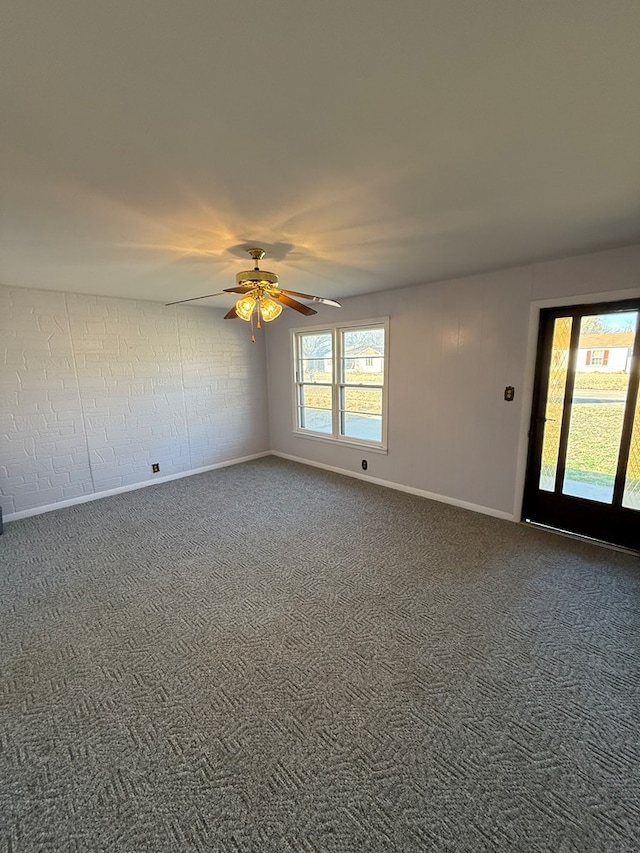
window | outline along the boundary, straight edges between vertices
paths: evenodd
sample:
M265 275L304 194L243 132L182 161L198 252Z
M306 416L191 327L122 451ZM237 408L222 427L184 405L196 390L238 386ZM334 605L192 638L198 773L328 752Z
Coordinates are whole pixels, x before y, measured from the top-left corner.
M295 368L294 372L296 413L295 430L319 438L386 449L386 343L388 335L388 320L379 320L356 325L337 324L328 328L294 331L293 336Z
M588 350L586 356L586 366L606 366L608 363L609 351L605 349L594 349L592 350Z

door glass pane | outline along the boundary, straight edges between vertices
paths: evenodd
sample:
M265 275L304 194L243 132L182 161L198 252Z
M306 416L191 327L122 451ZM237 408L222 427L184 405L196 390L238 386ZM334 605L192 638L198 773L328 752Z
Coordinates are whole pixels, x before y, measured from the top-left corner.
M539 485L540 490L553 492L555 487L562 416L565 394L565 388L569 359L569 348L572 325L572 317L563 317L555 319L552 345L550 371L547 392L540 478Z
M623 494L622 505L627 508L640 510L640 393L637 400L632 435L629 456L627 467L625 485Z
M612 503L626 400L636 317L636 312L584 316L581 321L576 368L575 386L572 403L563 493L603 503Z

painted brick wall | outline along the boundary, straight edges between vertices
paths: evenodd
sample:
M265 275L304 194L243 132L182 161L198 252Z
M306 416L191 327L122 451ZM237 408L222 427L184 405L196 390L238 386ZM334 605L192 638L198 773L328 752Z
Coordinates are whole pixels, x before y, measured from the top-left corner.
M200 467L213 464L221 453L226 458L242 455L236 452L237 447L254 446L256 425L261 425L261 446L252 452L268 449L266 369L263 335L252 345L247 324L218 321L223 324L216 338L212 341L210 313L193 307L178 311L178 331L182 356L182 373L186 415L192 467Z
M0 381L0 502L5 515L152 479L151 463L159 462L161 477L265 451L269 448L264 341L251 344L245 324L224 322L219 311L184 306L168 308L156 303L14 288L0 287L0 319L2 366Z
M0 378L0 482L1 506L5 514L92 493L93 487L87 452L87 447L64 293L0 288L1 371Z

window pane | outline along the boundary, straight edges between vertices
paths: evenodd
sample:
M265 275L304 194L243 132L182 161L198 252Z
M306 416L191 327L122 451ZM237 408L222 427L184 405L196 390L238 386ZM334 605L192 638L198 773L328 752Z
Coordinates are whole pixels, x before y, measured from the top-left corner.
M328 386L315 386L301 385L300 403L303 407L312 408L325 409L332 410L332 389Z
M326 358L331 359L333 354L332 349L332 337L331 333L322 333L318 334L308 333L300 333L297 335L298 345L298 359L309 359L322 361Z
M381 416L361 414L352 414L344 411L341 415L341 432L343 436L377 442L382 442L382 420Z
M343 352L344 356L351 356L358 355L361 350L370 348L376 350L376 354L380 355L384 355L384 328L371 328L356 330L345 330L343 333Z
M342 389L342 409L352 413L370 413L380 415L382 414L382 389L356 388L346 387Z
M383 385L384 379L384 358L375 356L377 357L353 358L345 358L341 360L341 381L345 383L354 384L372 384Z
M383 384L384 374L384 357L385 351L384 328L371 328L358 330L345 330L342 334L342 361L340 366L342 382L352 383Z
M322 333L318 334L310 333L299 333L298 338L300 343L299 358L310 358L323 357L328 354L330 357L332 352L332 337L331 333Z
M540 490L553 492L555 487L562 415L565 396L565 387L569 357L569 348L572 324L572 317L556 318L554 325L551 360L546 403L541 468L539 486Z
M306 429L318 432L332 434L332 414L330 410L318 409L310 409L299 407L299 424L301 429Z
M324 381L333 382L333 360L332 333L328 333L301 333L297 334L298 380L302 381L319 382Z
M333 382L333 362L330 356L325 358L309 359L301 359L299 369L300 373L299 380L305 382Z
M618 331L613 324L619 322L619 317L613 314L582 317L578 350L575 387L572 404L563 493L605 503L612 503L629 377L630 351L634 337L633 331Z

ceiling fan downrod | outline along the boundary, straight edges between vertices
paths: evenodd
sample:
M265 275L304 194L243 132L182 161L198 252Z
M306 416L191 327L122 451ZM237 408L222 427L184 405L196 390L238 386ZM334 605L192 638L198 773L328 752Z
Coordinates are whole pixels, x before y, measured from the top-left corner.
M258 262L265 257L266 252L260 248L256 247L248 248L247 251L253 259L255 264L254 271L259 271L259 267Z

